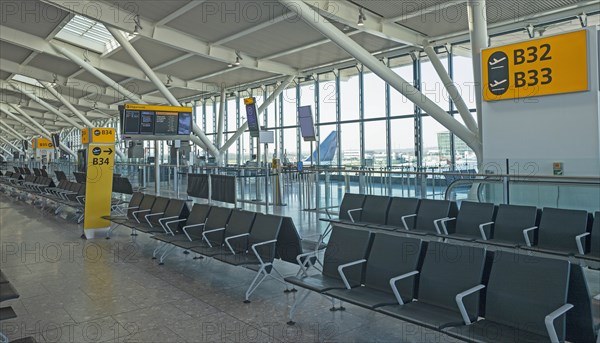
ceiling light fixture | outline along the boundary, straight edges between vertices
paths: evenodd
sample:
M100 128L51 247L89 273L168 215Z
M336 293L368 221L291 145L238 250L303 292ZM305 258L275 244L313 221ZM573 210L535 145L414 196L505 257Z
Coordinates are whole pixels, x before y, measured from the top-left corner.
M88 56L89 51L86 49L83 54L84 60L84 61L89 63L90 61L89 57Z
M243 60L243 58L242 57L238 51L235 52L236 56L236 60L234 64L235 66L239 66L241 64L241 60Z
M365 22L367 18L364 14L362 6L359 10L359 14L358 21L357 25L362 27L363 25L364 27L364 20Z
M171 75L168 75L167 78L166 86L167 84L167 86L171 85L173 81Z
M56 87L58 82L58 79L56 74L53 74L53 81L51 82L51 86L54 87Z
M140 17L138 13L134 18L135 27L133 33L133 35L138 35L143 28L141 25L140 21Z

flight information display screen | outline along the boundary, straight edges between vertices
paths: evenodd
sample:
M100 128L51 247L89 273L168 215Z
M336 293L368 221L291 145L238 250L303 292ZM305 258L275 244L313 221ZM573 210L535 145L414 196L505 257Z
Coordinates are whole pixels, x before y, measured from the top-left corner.
M125 111L124 126L124 133L127 134L139 134L140 130L140 112L138 111Z
M191 134L192 124L192 117L191 113L187 112L180 112L178 116L178 132L176 132L180 135L187 135Z
M187 140L192 132L193 126L192 107L186 107L168 106L133 104L127 104L119 106L121 122L121 134L126 135L125 139L156 140Z
M154 124L155 116L155 112L151 111L141 111L140 116L141 120L140 121L140 128L139 133L142 134L154 134L154 130L155 126Z
M179 114L176 112L155 112L155 128L154 133L157 135L176 135L178 132L178 125L179 119L178 121Z
M302 107L298 107L298 122L299 120L301 134L305 141L316 141L316 136L313 119L312 115L312 111L310 106L304 106Z
M258 137L259 135L260 128L259 128L257 111L256 106L255 98L246 98L244 100L246 107L247 122L251 137Z

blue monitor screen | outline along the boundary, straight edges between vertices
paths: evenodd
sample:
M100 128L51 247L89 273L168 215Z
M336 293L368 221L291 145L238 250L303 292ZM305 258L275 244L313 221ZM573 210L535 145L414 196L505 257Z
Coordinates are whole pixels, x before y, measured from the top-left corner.
M191 113L187 112L181 112L179 113L178 134L181 135L187 135L191 134L192 121L191 120L192 118Z

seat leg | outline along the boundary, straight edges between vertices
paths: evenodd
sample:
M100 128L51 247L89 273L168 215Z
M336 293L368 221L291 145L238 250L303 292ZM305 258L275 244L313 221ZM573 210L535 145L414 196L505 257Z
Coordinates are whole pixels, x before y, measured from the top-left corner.
M167 243L166 242L156 242L158 243L156 248L153 250L152 259L156 259L159 252L161 250L165 247ZM162 243L162 245L160 244Z
M160 257L159 261L159 265L163 265L164 263L164 259L173 252L176 247L177 246L172 245L170 248L170 249L165 250Z
M301 289L298 293L296 298L290 310L287 325L294 325L295 323L293 319L296 311L299 306L306 301L307 298L310 293L310 291L306 289ZM304 292L304 294L301 293Z
M255 277L246 292L245 297L244 303L250 303L249 298L249 297L258 287L264 280L268 275L266 271L265 266L261 266ZM262 276L258 282L257 281L261 275L263 275Z

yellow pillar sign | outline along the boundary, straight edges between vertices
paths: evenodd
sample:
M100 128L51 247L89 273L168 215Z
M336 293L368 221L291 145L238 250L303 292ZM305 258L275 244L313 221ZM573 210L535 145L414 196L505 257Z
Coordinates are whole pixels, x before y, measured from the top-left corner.
M110 215L111 207L114 161L114 155L115 131L111 128L90 128L88 131L88 138L90 142L87 148L87 168L85 202L84 223L84 228L88 237L94 235L88 235L88 230L106 228L110 227L110 221L101 218Z

